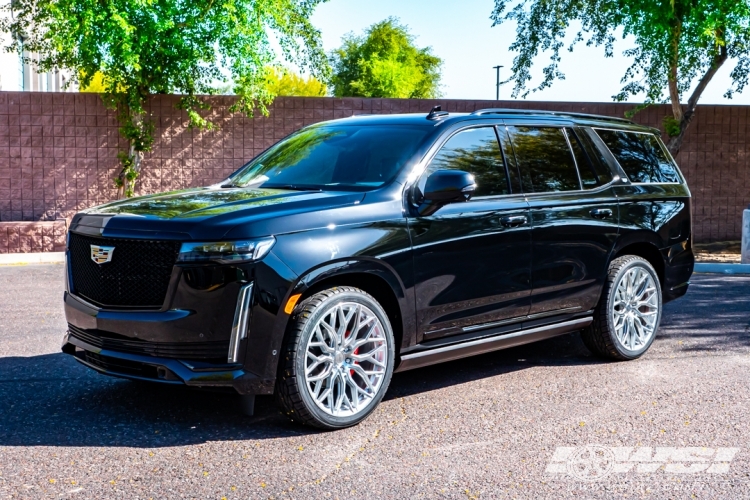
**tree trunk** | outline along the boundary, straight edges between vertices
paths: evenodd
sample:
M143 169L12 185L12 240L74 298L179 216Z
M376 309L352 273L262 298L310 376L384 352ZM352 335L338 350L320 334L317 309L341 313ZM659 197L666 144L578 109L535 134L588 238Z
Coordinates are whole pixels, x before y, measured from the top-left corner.
M691 122L694 117L698 101L706 87L716 73L728 58L726 46L721 46L718 53L714 59L713 63L701 79L689 99L686 108L679 121L680 130L678 135L671 137L667 146L671 154L676 157L681 147L684 137ZM679 95L676 100L672 97L672 105L674 110L675 104L681 108L683 107L679 102Z
M124 167L119 176L119 178L121 183L118 189L118 199L123 199L127 197L129 192L133 192L135 189L135 185L137 177L130 180L128 178L126 169ZM143 153L140 151L136 151L134 145L130 144L128 152L127 160L132 163L132 170L139 174Z
M128 151L123 167L118 177L120 181L120 186L118 189L118 199L123 199L129 197L134 191L138 175L140 171L143 152L136 149L135 139L130 139ZM142 114L134 114L131 119L134 125L141 128L143 118ZM136 173L136 176L127 175L132 172Z
M673 114L674 119L681 123L684 117L679 95L678 82L679 47L680 34L681 30L681 24L678 19L673 27L672 38L672 52L670 69L670 73L668 79L668 85Z

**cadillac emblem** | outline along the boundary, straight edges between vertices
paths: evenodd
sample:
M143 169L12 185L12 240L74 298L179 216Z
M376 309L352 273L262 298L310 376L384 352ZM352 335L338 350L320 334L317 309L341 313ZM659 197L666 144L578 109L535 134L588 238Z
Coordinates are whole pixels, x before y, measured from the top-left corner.
M102 264L107 263L111 261L113 252L116 247L100 246L94 245L90 245L91 251L91 260L97 264Z

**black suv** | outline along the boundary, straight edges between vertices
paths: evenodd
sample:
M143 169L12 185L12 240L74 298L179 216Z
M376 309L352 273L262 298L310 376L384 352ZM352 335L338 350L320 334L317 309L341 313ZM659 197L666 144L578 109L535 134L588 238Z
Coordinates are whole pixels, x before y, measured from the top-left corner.
M622 119L567 113L487 109L468 114L449 114L436 108L428 114L360 116L308 126L278 143L217 185L119 201L81 212L72 219L67 246L67 290L64 299L69 328L62 349L87 366L107 375L198 387L235 389L251 412L255 395L275 393L283 412L296 421L328 429L350 426L364 419L383 398L394 371L402 371L579 331L593 353L620 361L637 358L649 348L657 332L664 302L686 294L693 267L690 191L656 131Z

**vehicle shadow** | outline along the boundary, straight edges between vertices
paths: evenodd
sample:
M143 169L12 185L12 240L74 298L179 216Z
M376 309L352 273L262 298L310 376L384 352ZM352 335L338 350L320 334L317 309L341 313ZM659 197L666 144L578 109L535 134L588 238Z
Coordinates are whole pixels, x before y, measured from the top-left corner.
M156 447L179 446L213 441L280 438L315 433L319 431L291 423L278 412L272 396L258 397L255 417L244 417L239 408L239 398L232 394L187 389L183 387L134 382L102 376L84 367L67 355L56 353L37 356L0 358L0 446L43 446ZM693 355L696 351L747 352L750 347L750 278L696 277L695 285L684 299L667 304L659 336L644 360ZM494 377L501 383L502 375L540 366L568 366L609 363L591 356L577 333L535 343L402 373L395 374L385 400L391 400Z
M241 413L238 399L234 394L123 380L100 375L85 368L68 355L57 353L37 356L0 358L0 446L88 446L159 447L188 445L210 441L278 438L316 433L320 431L289 422L278 410L272 396L257 397L255 417L247 417ZM599 362L588 354L577 335L569 335L539 343L411 371L395 375L385 399L389 400L516 371L540 364L577 364Z
M684 298L667 304L664 313L655 349L657 356L671 340L678 344L673 347L676 353L712 353L732 351L746 353L750 346L750 276L728 276L697 274L692 277L692 283L688 293Z

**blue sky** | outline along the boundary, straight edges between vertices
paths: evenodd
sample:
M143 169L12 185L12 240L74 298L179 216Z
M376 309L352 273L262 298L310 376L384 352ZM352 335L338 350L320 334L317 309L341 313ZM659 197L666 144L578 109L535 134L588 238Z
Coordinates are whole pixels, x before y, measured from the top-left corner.
M515 26L510 24L493 27L489 18L495 3L491 0L330 0L317 8L311 22L321 31L325 48L327 52L340 45L341 37L348 32L361 33L367 27L390 16L400 17L402 23L408 25L419 46L431 46L435 54L443 59L443 93L445 98L466 99L495 99L495 65L506 65L500 78L506 77L514 55L507 50L515 37ZM551 88L530 95L529 100L582 101L599 101L608 102L621 86L619 82L630 61L619 54L632 45L626 40L617 44L614 58L605 58L603 49L578 45L573 53L563 52L561 68L566 75L566 80L555 82ZM721 97L730 84L729 73L732 66L725 64L706 90L700 102L704 104L750 104L750 90L730 100ZM500 99L510 99L511 83L501 87ZM548 60L548 56L540 56L535 67L537 76Z

